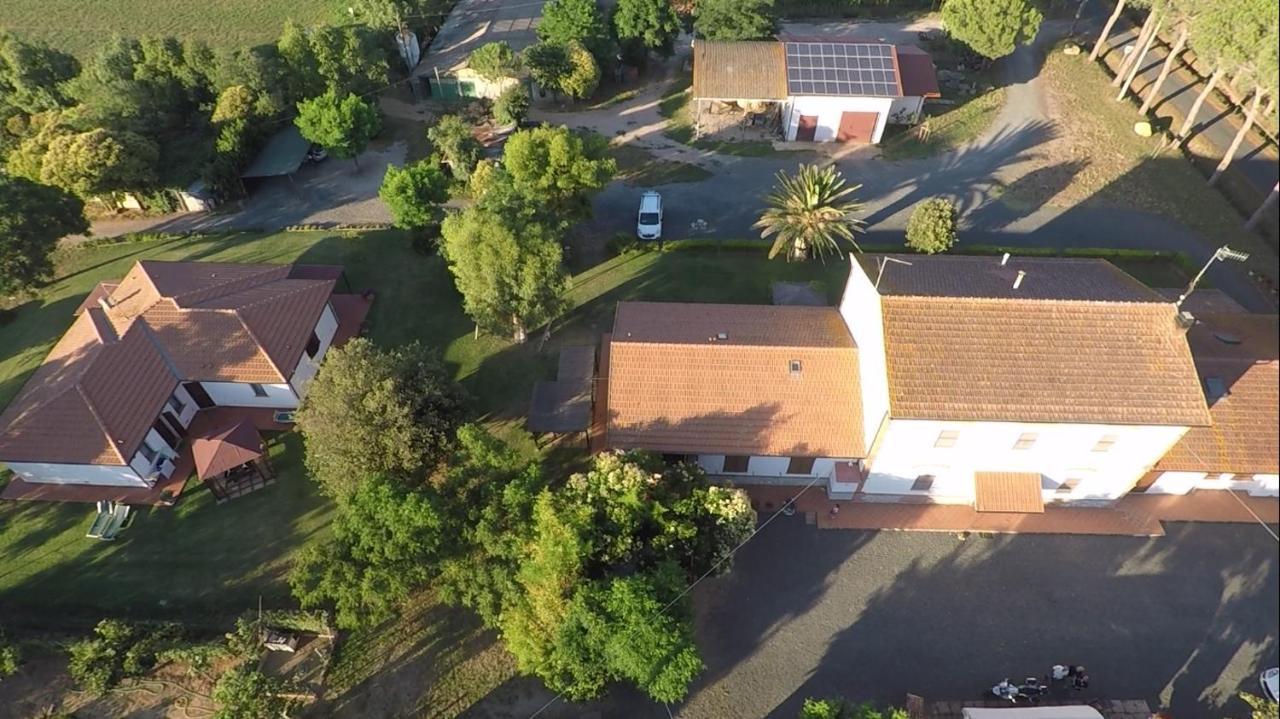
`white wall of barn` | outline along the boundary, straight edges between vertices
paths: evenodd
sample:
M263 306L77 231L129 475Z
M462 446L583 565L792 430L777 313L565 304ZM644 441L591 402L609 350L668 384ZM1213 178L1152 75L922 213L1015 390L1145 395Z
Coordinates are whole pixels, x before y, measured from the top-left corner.
M819 142L827 142L836 140L842 114L846 112L873 112L879 114L872 139L873 144L880 141L893 102L893 98L813 96L796 96L789 98L784 108L785 138L789 141L795 141L801 115L814 116L818 118L814 141Z
M974 472L1030 472L1042 474L1046 501L1112 501L1122 496L1188 431L1186 427L1056 423L980 422L890 419L872 457L867 460L870 472L862 490L869 494L918 496L940 502L968 503L974 500L973 479ZM927 491L912 491L912 486L920 475L933 475L933 486ZM935 447L943 431L957 432L953 447ZM1022 435L1035 435L1034 443L1025 449L1014 449ZM1057 492L1058 486L1072 479L1078 483L1070 493ZM1103 437L1115 438L1106 451L1095 451Z
M924 98L920 97L907 96L893 99L889 110L887 123L892 124L900 124L911 125L917 122L923 109Z
M202 386L217 406L264 407L286 409L295 409L300 402L289 384L265 384L259 385L265 390L266 396L257 396L250 383L230 382L217 382L201 381Z
M6 462L5 465L25 481L41 483L90 485L99 486L151 487L132 467L124 465L100 465L23 462Z
M1146 490L1146 494L1161 494L1184 495L1194 490L1229 490L1243 492L1255 497L1280 496L1280 475L1272 474L1237 474L1225 473L1212 475L1202 472L1167 471L1160 474L1154 483Z
M850 273L840 302L839 311L857 347L864 441L864 448L869 451L889 412L889 399L881 299L872 282L863 271L860 264L850 256Z
M290 379L290 384L298 398L305 397L307 388L317 373L322 362L332 344L333 339L338 328L338 321L330 305L326 304L322 313L314 329L314 333L320 341L319 349L314 358L308 357L304 351Z

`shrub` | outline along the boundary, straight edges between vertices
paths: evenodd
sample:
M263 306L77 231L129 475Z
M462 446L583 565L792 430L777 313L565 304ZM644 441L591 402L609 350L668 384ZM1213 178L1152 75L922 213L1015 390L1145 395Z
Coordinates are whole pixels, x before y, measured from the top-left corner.
M907 246L921 253L932 254L949 250L957 240L957 211L954 203L942 198L934 198L919 203L913 211L908 222L906 236Z
M440 118L436 125L427 131L428 138L448 165L453 176L459 180L466 181L480 159L482 154L482 147L475 138L470 127L457 115L445 115Z
M155 666L158 656L176 643L180 633L176 625L167 624L148 630L115 619L104 619L96 625L93 638L82 640L71 645L69 671L73 678L82 688L95 693L102 693L116 685L122 678L140 676Z
M20 651L17 645L7 640L4 635L0 632L0 679L10 676L16 673L21 663L21 656Z
M524 120L529 108L530 100L528 92L522 85L516 84L504 90L493 103L493 113L495 122L500 126L517 125Z
M508 77L514 77L519 68L519 59L507 42L489 42L474 50L468 58L467 63L469 68L487 80L494 81Z

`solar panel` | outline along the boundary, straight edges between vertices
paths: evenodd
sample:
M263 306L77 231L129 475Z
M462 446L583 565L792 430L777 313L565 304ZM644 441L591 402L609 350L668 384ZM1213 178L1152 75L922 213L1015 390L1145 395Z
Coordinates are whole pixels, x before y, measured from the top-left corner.
M894 67L892 46L886 44L868 43L786 42L784 46L787 72L788 92L793 95L816 95L898 97L898 79Z

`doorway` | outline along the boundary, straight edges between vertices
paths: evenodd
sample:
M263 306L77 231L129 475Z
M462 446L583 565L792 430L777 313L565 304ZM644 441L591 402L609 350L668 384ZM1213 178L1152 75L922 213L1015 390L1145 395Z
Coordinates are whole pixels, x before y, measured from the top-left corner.
M796 141L814 141L818 124L818 116L812 116L800 115L798 119L798 125L796 135Z
M875 130L879 117L878 113L870 112L844 112L841 116L840 126L837 135L837 140L842 143L869 144L873 142Z

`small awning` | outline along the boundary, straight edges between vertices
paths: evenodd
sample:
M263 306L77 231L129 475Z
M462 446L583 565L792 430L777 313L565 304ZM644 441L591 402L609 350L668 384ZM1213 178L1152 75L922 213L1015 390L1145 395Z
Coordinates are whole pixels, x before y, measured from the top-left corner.
M595 348L590 346L569 346L562 349L559 357L557 377L556 381L540 381L535 383L527 425L531 432L565 433L589 430L592 419L592 379L595 372Z
M306 158L310 144L300 133L296 125L291 124L272 136L249 167L241 173L240 177L244 179L270 177L293 174L299 168Z
M975 509L980 512L1037 513L1043 513L1044 509L1040 474L1027 472L975 472L974 476L976 501Z
M260 434L251 421L245 419L224 428L193 439L192 452L197 474L202 480L217 476L260 457L264 452Z

